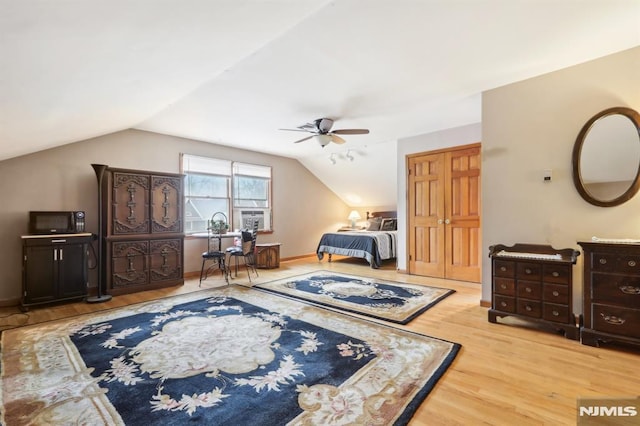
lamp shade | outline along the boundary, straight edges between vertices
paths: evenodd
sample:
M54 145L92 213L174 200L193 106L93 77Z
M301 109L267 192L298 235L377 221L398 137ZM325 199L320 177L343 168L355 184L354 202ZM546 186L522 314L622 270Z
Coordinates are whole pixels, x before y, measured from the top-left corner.
M354 228L355 228L356 224L354 223L361 218L360 214L356 210L352 210L348 217L348 218L351 222L351 227Z
M316 137L322 147L324 147L329 144L332 140L332 139L331 135L325 134L317 134Z

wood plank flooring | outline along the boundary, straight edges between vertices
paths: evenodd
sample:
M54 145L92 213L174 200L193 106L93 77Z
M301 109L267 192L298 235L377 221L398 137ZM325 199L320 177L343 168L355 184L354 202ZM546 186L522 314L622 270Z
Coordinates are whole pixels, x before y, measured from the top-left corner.
M589 347L550 332L533 329L518 321L499 320L502 324L492 324L487 321L487 308L480 307L481 289L477 284L399 274L391 263L377 270L371 269L363 261L335 256L332 264L312 258L283 261L279 269L259 270L259 277L253 279L254 283L269 281L321 269L404 282L453 288L456 292L405 326L396 326L461 344L462 348L456 360L417 411L409 425L574 425L577 420L577 398L582 397L637 397L640 393L640 350ZM0 308L0 329L42 322L199 290L197 277L188 279L184 286L114 297L111 301L97 304L80 302L32 309L23 315L17 308ZM225 285L219 274L203 281L203 289ZM231 282L248 285L246 271Z

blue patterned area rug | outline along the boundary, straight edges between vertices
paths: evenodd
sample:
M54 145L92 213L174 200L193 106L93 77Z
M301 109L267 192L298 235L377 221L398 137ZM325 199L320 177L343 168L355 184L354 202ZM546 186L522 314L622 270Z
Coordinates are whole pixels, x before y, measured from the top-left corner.
M329 307L401 324L406 324L416 317L448 296L453 294L456 290L420 285L403 283L325 271L319 271L257 285L254 287Z
M456 357L460 345L334 312L287 298L246 288L234 286L216 290L208 290L48 323L9 330L2 333L2 374L0 385L2 424L61 425L75 424L100 425L285 425L406 424Z

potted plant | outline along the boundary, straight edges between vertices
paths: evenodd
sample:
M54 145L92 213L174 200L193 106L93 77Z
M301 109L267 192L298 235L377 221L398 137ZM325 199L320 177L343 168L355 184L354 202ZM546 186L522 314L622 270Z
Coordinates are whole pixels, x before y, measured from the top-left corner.
M211 221L210 228L213 233L218 234L224 234L226 233L228 229L228 225L225 220L220 219L215 220Z

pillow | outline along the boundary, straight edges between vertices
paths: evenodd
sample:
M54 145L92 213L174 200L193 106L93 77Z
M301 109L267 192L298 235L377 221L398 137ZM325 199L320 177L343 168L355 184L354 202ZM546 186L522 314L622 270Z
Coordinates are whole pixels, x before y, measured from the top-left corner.
M380 226L380 230L383 231L390 231L397 230L397 219L393 218L385 218L384 220L383 218Z
M366 230L371 231L379 231L381 226L382 218L380 217L375 217L373 218L368 218L367 223Z

